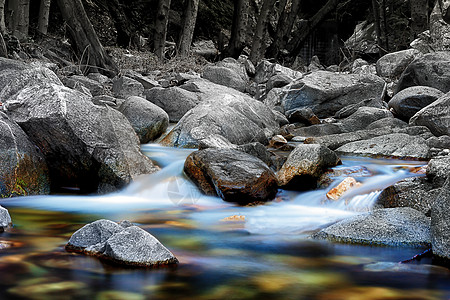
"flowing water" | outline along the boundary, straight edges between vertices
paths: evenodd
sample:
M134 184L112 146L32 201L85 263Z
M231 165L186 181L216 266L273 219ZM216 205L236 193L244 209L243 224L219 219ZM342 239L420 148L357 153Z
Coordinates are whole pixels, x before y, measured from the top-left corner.
M143 151L162 168L158 173L141 177L121 192L102 196L46 196L26 197L2 200L1 205L9 209L15 227L0 236L0 288L0 299L450 299L450 272L446 269L431 265L428 259L410 264L397 264L426 249L345 245L313 240L308 237L311 233L343 218L370 210L381 190L399 180L417 175L409 171L422 164L418 162L353 158L343 158L343 162L329 178L327 187L309 192L280 191L275 200L264 205L243 207L224 202L220 198L203 196L182 174L183 161L192 150L165 148L154 145L143 145ZM110 265L91 257L65 252L64 246L72 233L85 224L101 218L117 221L125 219L130 220L154 235L180 259L179 266L157 269L131 269ZM337 201L327 201L326 193L348 175L362 182L361 186L350 191Z

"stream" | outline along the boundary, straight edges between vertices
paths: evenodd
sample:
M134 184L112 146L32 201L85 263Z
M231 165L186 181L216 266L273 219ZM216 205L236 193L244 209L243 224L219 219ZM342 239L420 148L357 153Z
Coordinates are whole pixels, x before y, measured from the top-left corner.
M444 268L431 265L431 260L426 258L409 264L397 263L422 252L424 248L359 246L318 241L308 238L311 233L346 217L368 211L372 208L381 190L404 178L416 176L411 170L424 164L416 161L390 160L349 157L342 157L343 164L335 168L335 175L329 177L329 187L307 192L280 191L275 200L264 205L243 207L201 194L195 186L182 175L184 159L194 150L167 148L150 144L142 146L142 151L161 167L161 171L151 175L142 176L120 192L100 196L60 195L23 197L1 200L0 204L9 210L14 224L14 228L0 234L0 299L450 299L450 272ZM64 247L72 233L87 223L103 218L118 221L126 219L151 233L173 252L180 262L178 266L155 269L132 269L111 265L94 258L66 252ZM327 200L326 193L340 182L346 176L351 176L363 184L336 201Z

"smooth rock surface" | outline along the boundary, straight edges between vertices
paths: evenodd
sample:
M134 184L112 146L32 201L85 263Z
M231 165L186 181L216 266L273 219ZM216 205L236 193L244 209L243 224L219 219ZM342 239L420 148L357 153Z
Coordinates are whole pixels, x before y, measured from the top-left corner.
M417 113L418 111L434 102L439 98L444 95L444 93L434 88L423 86L414 86L402 90L396 94L394 96L388 103L389 107L397 117L403 120L407 121Z
M429 105L425 107L416 113L410 120L410 125L422 126L426 126L435 136L450 135L450 93L447 93Z
M428 246L431 242L430 219L420 212L414 209L407 207L402 208L394 208L380 209L345 219L324 229L313 235L313 238L320 239L325 239L336 242L372 245L395 246L408 246L417 247Z
M326 71L316 71L297 80L291 85L285 89L285 96L283 99L283 105L285 112L297 108L311 108L319 118L324 118L332 116L338 111L346 106L358 103L363 100L368 99L382 99L386 84L380 77L373 75L347 74L338 74Z
M406 159L410 158L413 159L420 159L424 160L429 158L429 148L422 137L418 136L413 136L403 133L393 133L383 136L375 137L370 139L348 143L336 149L336 153L343 155L356 155L378 157L391 157Z
M191 153L185 161L184 170L188 177L205 193L211 195L217 195L226 201L231 202L235 202L243 205L257 201L265 201L272 200L275 196L278 189L278 185L276 177L272 170L261 160L253 156L237 150L229 149L206 149Z
M131 96L125 100L118 110L128 119L139 138L141 144L147 143L154 140L163 134L167 128L169 123L169 116L163 109L141 97Z
M260 102L242 94L219 94L203 101L184 116L170 133L163 139L162 144L169 146L197 148L200 140L216 134L223 136L231 143L238 145L254 142L260 142L267 145L268 138L276 134L280 127L272 110Z
M320 177L327 168L334 167L340 163L340 159L333 151L322 145L310 144L300 144L290 153L286 161L278 172L277 175L280 186L283 186L290 189L301 190L311 189L316 187L318 178Z
M177 87L172 87L166 88L156 87L151 89L144 92L147 100L153 103L163 109L169 116L170 122L178 122L188 111L196 106L200 102L200 98L194 93Z
M13 121L0 111L0 193L0 198L16 196L23 196L43 194L50 194L50 181L48 172L48 168L43 155L40 151L30 140L23 130Z

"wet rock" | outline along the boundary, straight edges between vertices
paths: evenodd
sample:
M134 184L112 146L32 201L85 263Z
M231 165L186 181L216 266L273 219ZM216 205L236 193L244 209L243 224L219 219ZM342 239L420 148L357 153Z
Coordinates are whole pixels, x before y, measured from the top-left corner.
M283 104L285 111L287 111L298 108L311 108L319 118L325 118L333 115L338 111L346 106L358 103L365 99L382 99L385 87L385 82L377 76L373 75L345 74L338 74L326 71L318 71L307 75L297 80L285 90L285 96L283 99Z
M437 52L426 54L418 58L411 62L402 74L397 85L396 92L398 92L406 88L414 86L426 86L435 88L445 93L450 92L450 53L444 51Z
M114 79L112 91L116 97L125 99L128 97L133 96L137 96L142 97L144 92L144 88L142 84L139 82L126 76L122 76Z
M255 157L237 150L229 149L207 149L194 152L186 159L184 171L204 193L211 195L217 195L226 201L231 202L235 202L243 205L257 201L265 201L272 200L276 195L278 188L277 180L275 175L264 162Z
M138 139L128 120L119 112L110 108L97 106L93 104L90 97L63 86L42 81L40 83L34 82L22 89L12 96L4 97L10 92L6 88L2 90L0 97L7 100L4 106L9 116L20 125L34 143L40 148L46 159L49 168L51 181L55 188L62 186L79 186L83 192L106 191L122 187L131 181L135 176L151 173L157 170L150 160L140 152Z
M246 86L247 82L235 71L229 68L216 66L206 66L203 71L203 78L204 78L214 83L226 86L237 90L244 93Z
M3 232L4 230L12 225L12 221L10 216L8 210L3 207L0 206L0 232Z
M252 142L254 143L249 143L237 146L236 149L243 152L251 155L261 160L269 166L272 167L273 162L272 161L272 156L271 154L264 145L258 142Z
M378 120L386 118L394 118L391 112L387 110L373 107L361 107L354 113L346 119L342 121L341 129L345 132L353 132L358 130L362 130L368 127L372 123Z
M418 247L427 246L431 243L430 220L424 214L414 209L406 207L400 208L390 208L374 210L374 211L351 217L328 227L313 235L313 238L320 239L325 239L336 242L374 245L393 246L409 246Z
M377 61L376 66L377 74L382 77L393 79L397 79L411 62L416 58L422 55L418 50L412 49L404 50L386 54Z
M113 261L120 264L135 266L153 267L160 265L176 264L178 261L175 256L154 237L146 231L136 226L131 226L127 223L123 226L111 221L102 219L86 225L74 233L66 246L66 250L80 252Z
M366 99L359 102L355 104L347 105L349 106L344 107L335 113L334 117L338 119L342 119L348 117L354 113L360 108L363 107L367 107L384 108L383 105L382 100L379 98L374 98L370 99Z
M448 93L438 99L429 105L417 112L410 120L410 124L413 125L426 126L434 135L439 136L446 135L450 135L450 93ZM449 89L450 87L450 76L449 78Z
M50 182L48 172L48 168L43 155L39 149L31 142L29 138L21 128L4 113L0 112L0 172L0 198L15 196L22 196L44 194L49 194L50 190Z
M84 76L77 75L73 75L73 76L63 78L62 82L63 82L65 86L75 89L76 89L77 84L81 84L83 86L88 89L91 95L94 96L105 95L106 91L103 85L99 83L99 82Z
M341 155L354 155L378 157L393 157L405 159L418 159L425 160L429 158L429 148L422 137L416 137L403 133L394 133L383 136L375 137L370 139L348 143L336 149L336 152Z
M393 111L396 116L401 119L407 121L417 113L418 111L434 102L439 98L445 94L434 88L423 86L416 86L402 90L396 94L394 96L388 103L389 108Z
M382 191L377 200L376 205L384 208L403 207L411 207L429 216L432 203L441 189L435 189L432 185L422 178L408 178L398 182Z
M302 108L300 109L294 109L286 112L286 115L289 121L289 122L293 123L298 122L308 125L313 125L320 124L320 120L319 119L314 113L311 108Z
M198 149L201 150L211 148L219 149L226 148L236 149L237 145L234 144L230 142L224 137L221 135L215 134L207 137L203 139L199 140L199 144Z
M288 143L286 139L281 135L276 135L270 140L269 145L269 147L275 148L279 148L287 144Z
M145 91L145 96L147 100L155 104L163 109L169 116L170 122L178 122L188 111L196 106L200 102L200 98L194 93L183 89L178 87L173 87L165 88L158 87Z
M450 178L447 178L445 183L441 190L441 193L436 197L431 210L431 224L432 246L433 255L443 260L448 264L450 261L450 250L449 246L450 242Z
M362 184L358 182L352 177L347 177L342 181L335 187L330 190L326 195L328 199L335 200L335 201L339 199L346 192L352 188L357 187L361 185Z
M175 127L161 142L165 145L179 147L188 147L197 148L199 141L209 136L216 134L221 135L234 144L240 145L255 141L267 144L269 138L278 132L279 128L275 114L266 105L243 94L219 94L203 101L184 116Z
M280 186L283 186L290 189L301 190L316 188L318 179L324 172L328 168L334 167L340 163L339 157L332 151L324 146L311 144L312 145L300 144L291 152L277 175Z
M119 111L124 114L127 119L128 119L139 138L141 144L150 142L162 135L168 127L169 117L165 111L156 105L143 98L135 96L131 96L120 106Z

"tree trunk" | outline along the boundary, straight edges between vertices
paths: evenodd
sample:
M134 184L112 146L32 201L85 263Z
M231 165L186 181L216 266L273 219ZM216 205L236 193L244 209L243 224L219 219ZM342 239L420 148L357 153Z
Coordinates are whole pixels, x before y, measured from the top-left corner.
M418 34L419 34L428 29L428 0L410 0L411 19L411 23L412 39L417 38Z
M285 7L281 15L277 24L276 32L275 37L273 42L269 48L267 54L269 57L278 58L280 51L285 48L289 40L297 16L300 8L301 0L292 0L292 2L286 4L291 7Z
M5 17L5 0L0 0L0 32L3 36L6 32Z
M198 10L199 0L186 0L186 7L184 13L183 21L183 25L180 37L178 48L178 54L182 57L188 56L192 42L196 22L197 14Z
M119 1L117 0L107 0L104 5L107 7L113 19L115 28L117 32L117 42L118 46L123 47L129 47L131 42L131 34L132 30L130 28L129 22L123 10Z
M381 44L382 49L381 49L384 54L389 52L388 30L387 22L386 7L386 0L381 0L381 3L379 7L380 9L380 24L381 38L382 46Z
M250 54L250 59L255 65L264 57L266 46L265 40L267 32L267 28L269 21L269 15L275 4L276 0L264 0L257 22Z
M49 21L50 6L51 0L41 0L40 7L39 16L38 27L38 31L43 34L47 34Z
M109 57L102 46L94 29L86 14L81 0L56 0L61 11L63 18L67 24L68 29L75 42L77 48L80 54L81 52L80 64L84 72L100 72L109 76L113 76L118 72L117 67L111 57Z
M12 17L15 19L14 23L16 24L15 30L13 31L13 35L17 37L20 41L28 37L29 23L29 12L30 0L15 0L18 1L18 6L15 15Z
M377 0L372 0L372 6L374 21L375 31L377 40L378 50L379 48L380 57L382 52L380 48L382 47L381 32L380 20L379 11L379 5Z
M13 33L16 29L17 27L17 18L16 16L18 11L19 5L19 1L17 0L13 1L9 0L8 3L6 17L7 24L8 26L9 32Z
M330 13L335 9L339 2L338 0L329 0L309 21L304 23L305 25L301 26L294 35L293 39L288 46L292 56L297 56L300 52L302 45L305 40L317 27L328 15Z
M168 23L171 0L159 0L158 7L157 16L155 22L154 46L156 56L162 61L164 58L164 54Z
M227 47L224 51L224 56L230 56L228 57L238 58L245 46L245 39L247 28L248 20L249 0L234 0L234 4L233 21L231 31L231 36Z

